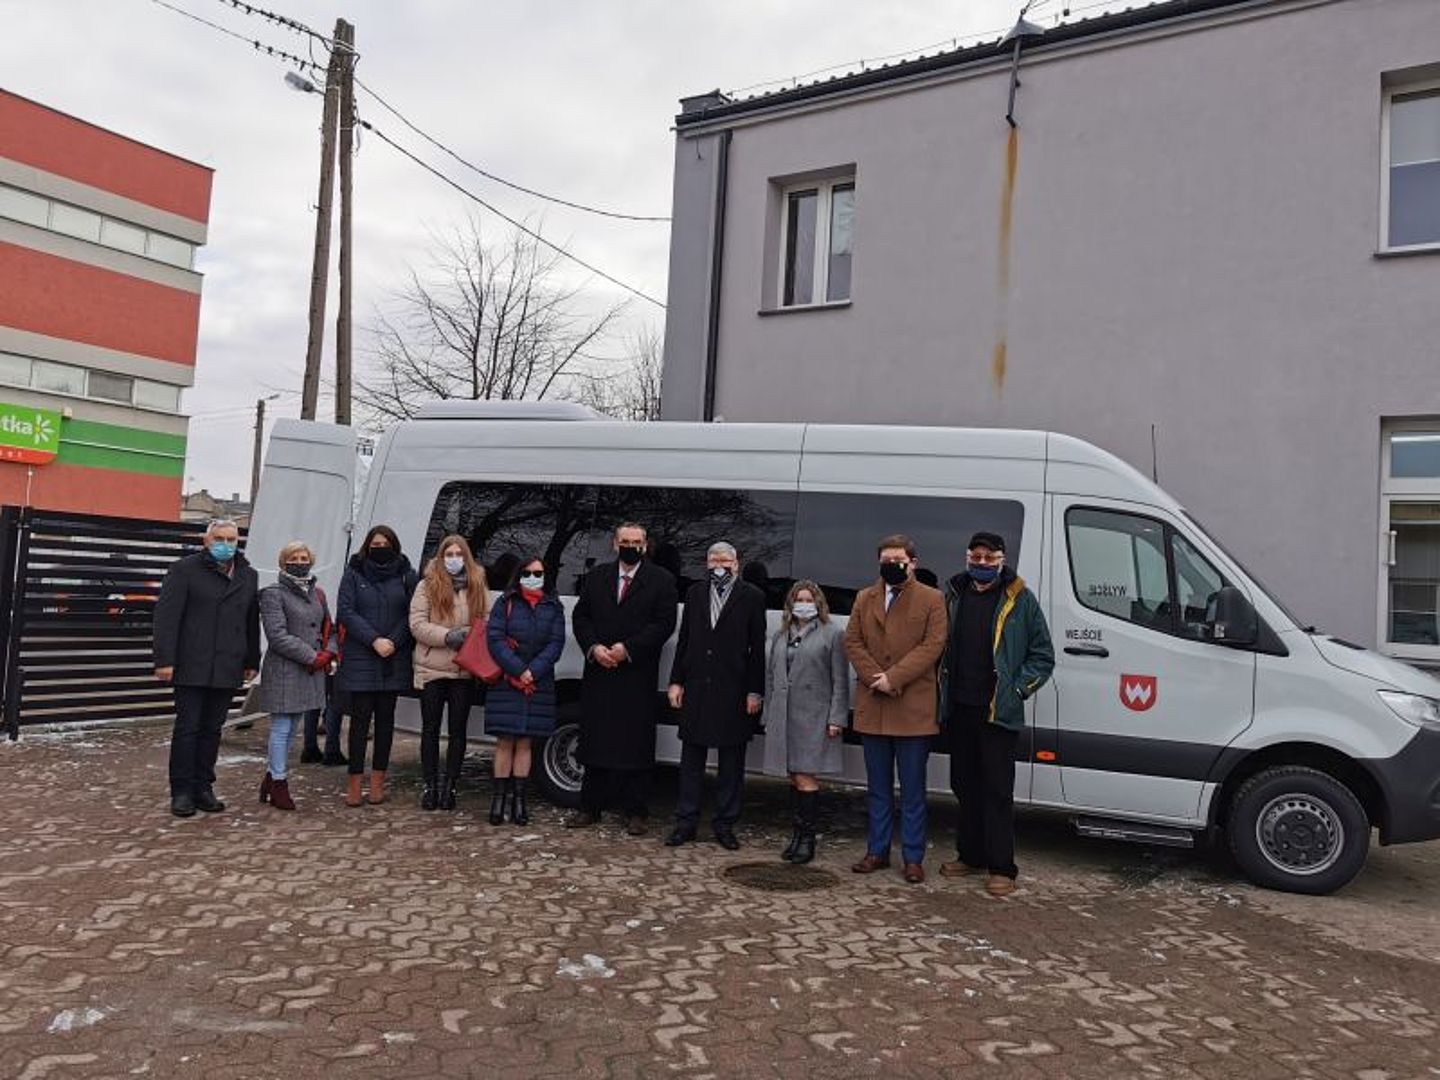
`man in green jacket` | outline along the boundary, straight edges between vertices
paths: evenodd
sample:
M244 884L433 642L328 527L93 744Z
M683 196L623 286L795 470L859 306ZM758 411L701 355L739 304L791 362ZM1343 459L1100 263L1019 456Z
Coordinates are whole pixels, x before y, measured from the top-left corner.
M941 865L941 874L950 877L988 871L986 890L996 897L1009 895L1015 886L1013 790L1016 746L1024 721L1024 702L1042 686L1054 668L1054 650L1040 603L1005 561L1005 542L997 533L979 532L969 541L966 571L955 575L945 584L949 637L940 676L940 707L950 755L951 787L958 801L957 860Z

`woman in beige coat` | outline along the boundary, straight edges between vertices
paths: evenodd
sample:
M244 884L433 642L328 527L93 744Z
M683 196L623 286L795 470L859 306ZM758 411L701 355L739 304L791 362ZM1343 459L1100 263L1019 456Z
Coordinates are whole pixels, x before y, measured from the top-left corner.
M416 643L414 654L414 684L419 691L422 718L421 751L424 788L420 806L426 811L455 809L455 791L466 749L468 719L472 706L483 699L483 686L455 663L456 654L473 628L488 616L490 600L484 569L477 563L466 540L456 534L444 537L415 591L409 610L409 626ZM440 774L439 742L441 722L448 712L447 746L444 775Z

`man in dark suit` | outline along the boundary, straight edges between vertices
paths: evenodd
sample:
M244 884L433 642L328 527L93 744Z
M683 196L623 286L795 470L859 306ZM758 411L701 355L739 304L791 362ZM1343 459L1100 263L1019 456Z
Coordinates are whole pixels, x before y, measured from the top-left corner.
M645 559L646 529L629 521L616 528L612 537L617 561L596 566L586 576L572 615L572 631L586 659L581 690L581 724L578 757L585 770L581 794L581 810L566 821L567 828L598 824L605 807L617 804L625 815L628 834L641 835L647 830L649 782L654 763L660 652L677 624L677 594L673 577L667 571Z
M260 632L257 573L238 551L239 531L232 520L211 521L201 551L181 558L166 573L152 618L155 677L173 686L176 712L170 747L169 773L172 815L193 817L197 810L214 813L226 807L213 791L222 727L238 687L255 676L260 662Z
M732 852L740 846L733 830L740 814L746 749L763 702L766 623L764 591L738 577L739 563L735 548L727 542L713 543L707 554L707 579L689 588L668 690L670 707L682 710L679 729L682 746L679 795L674 828L665 844L675 847L695 839L700 809L702 783L709 749L718 750L718 767L713 829L717 842Z

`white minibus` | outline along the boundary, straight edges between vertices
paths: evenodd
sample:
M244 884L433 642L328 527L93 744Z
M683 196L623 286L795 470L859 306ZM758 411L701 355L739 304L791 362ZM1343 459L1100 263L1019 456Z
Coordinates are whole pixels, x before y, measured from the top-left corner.
M611 560L611 528L629 519L648 526L652 558L686 584L700 575L709 543L724 538L739 548L746 577L766 590L773 618L792 580L816 579L841 619L876 572L875 541L886 533L905 532L917 541L920 562L943 581L963 566L965 542L979 528L1005 535L1012 561L1041 602L1055 643L1055 676L1031 701L1017 752L1016 803L1068 815L1083 834L1179 846L1223 837L1243 871L1262 886L1324 894L1350 881L1365 861L1373 827L1384 844L1440 838L1440 682L1419 669L1302 625L1162 489L1121 460L1074 437L1035 431L798 424L620 423L571 405L445 401L427 407L379 440L358 496L356 438L351 428L282 419L271 434L248 544L262 574L283 542L300 537L315 547L322 582L332 598L353 536L380 522L393 527L418 568L444 533L464 534L487 566L513 552L542 551L568 604L591 566ZM581 657L572 640L558 669L562 722L538 758L537 780L551 801L574 805L582 774L575 755ZM657 688L658 760L678 761L676 729ZM844 780L863 784L861 748L847 733ZM929 785L948 791L948 760L939 751L930 757ZM758 768L765 748L756 738L748 762ZM660 667L665 682L673 641Z

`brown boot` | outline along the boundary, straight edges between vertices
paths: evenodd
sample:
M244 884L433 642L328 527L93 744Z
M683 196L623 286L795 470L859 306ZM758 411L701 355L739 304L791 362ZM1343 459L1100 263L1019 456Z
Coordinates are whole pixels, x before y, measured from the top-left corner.
M384 803L386 799L384 788L386 772L382 770L372 770L370 777L368 801L371 805L378 805Z
M349 807L360 807L362 803L362 791L363 775L354 773L348 775L348 785L344 803Z
M288 789L288 782L284 779L272 780L270 791L270 804L277 810L292 811L296 809L296 805Z

